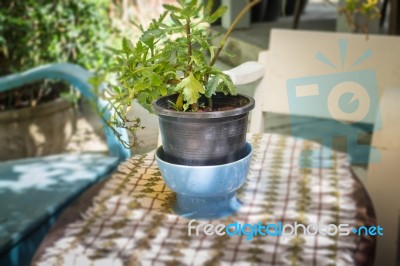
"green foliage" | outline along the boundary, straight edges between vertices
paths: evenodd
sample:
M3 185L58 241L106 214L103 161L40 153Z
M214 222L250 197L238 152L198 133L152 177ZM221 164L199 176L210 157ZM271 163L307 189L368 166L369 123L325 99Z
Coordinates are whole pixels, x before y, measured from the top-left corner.
M78 64L90 70L97 70L105 67L109 60L111 54L107 47L111 34L111 25L107 11L111 0L62 0L58 1L50 0L1 0L0 5L0 76L23 71L43 64L59 62L69 62ZM14 109L27 107L53 100L59 97L64 97L76 102L77 96L72 89L66 84L58 82L41 82L33 86L29 85L24 87L0 94L0 110Z
M206 111L212 111L212 96L219 92L232 95L236 95L236 89L230 78L214 65L230 34L241 17L261 0L251 0L234 21L221 40L219 46L212 46L211 40L221 35L211 36L206 32L209 25L223 15L227 8L223 6L212 12L214 4L213 0L178 0L176 5L164 5L165 12L160 15L157 19L153 19L148 28L144 29L143 25L136 25L143 32L135 44L126 38L122 40L122 47L116 54L115 64L111 67L110 72L117 74L113 84L108 84L109 90L104 91L102 96L108 101L108 109L112 110L112 115L106 122L116 133L116 128L122 127L128 129L135 139L135 132L140 126L140 120L128 119L128 115L132 101L136 99L141 106L152 112L152 102L162 96L178 94L176 102L170 104L171 108L177 111L198 111L202 109ZM208 98L208 106L198 103L201 96ZM108 79L104 77L97 80L97 83ZM126 142L120 141L126 146Z
M22 71L43 64L57 62L69 62L76 63L88 69L97 69L108 61L106 47L110 34L110 24L107 13L109 0L62 0L58 1L50 0L2 0L0 4L0 62L0 76Z
M183 110L197 110L197 103L202 94L209 98L217 92L222 92L235 95L236 91L229 77L213 66L215 61L217 47L211 45L210 41L212 37L208 36L207 31L208 25L223 15L226 10L224 6L218 8L215 12L211 13L213 1L205 1L191 0L186 1L180 0L177 5L164 5L165 12L157 19L153 20L148 29L144 30L138 42L134 44L125 38L122 42L122 48L118 53L117 62L113 69L118 75L119 86L113 86L113 95L109 100L122 111L131 104L133 99L137 99L142 106L151 111L151 103L159 97L175 93L181 95L177 99L182 100L182 104L177 102L175 107L179 107Z
M368 27L369 21L376 19L380 17L379 0L345 0L344 5L337 5L338 12L344 16L348 25L356 32L361 31L368 34ZM365 22L358 22L356 18L358 16L365 18ZM325 0L327 3L336 7L337 6L330 1L332 0Z
M204 94L205 90L203 86L193 75L193 73L190 73L188 77L184 78L176 87L176 91L183 94L183 98L186 102L183 107L184 111L188 109L189 105L196 103L197 103L200 94Z
M357 13L357 12L365 15L374 17L380 14L380 10L378 8L379 1L377 0L346 0L345 5L345 9L349 12L353 13Z

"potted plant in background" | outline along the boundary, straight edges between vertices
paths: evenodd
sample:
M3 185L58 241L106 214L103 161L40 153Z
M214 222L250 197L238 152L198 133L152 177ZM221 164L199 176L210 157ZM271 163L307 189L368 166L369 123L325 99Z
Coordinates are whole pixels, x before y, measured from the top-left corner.
M144 107L159 116L161 136L163 146L156 151L159 165L166 184L178 193L177 202L177 211L184 215L203 217L217 216L235 211L238 205L234 193L244 182L250 161L251 147L246 143L247 119L249 111L254 107L254 100L250 97L236 94L236 89L230 78L214 65L226 41L239 19L259 1L252 1L243 9L227 31L218 46L211 45L209 41L217 36L208 36L206 30L208 25L221 17L227 8L223 6L211 13L214 1L178 0L176 5L164 5L166 12L152 22L148 29L144 30L139 40L135 45L126 39L123 40L122 49L118 54L117 62L113 69L118 73L118 84L112 86L107 98L115 114L108 124L113 127L124 127L134 133L139 126L132 126L127 118L131 102L135 99Z
M110 24L107 12L108 1L85 0L81 1L40 1L30 0L26 1L6 0L0 4L0 77L26 70L43 64L59 62L69 62L78 64L88 69L96 69L107 63L107 52L105 48L110 35ZM72 134L76 123L76 114L72 100L76 100L78 95L74 94L74 90L64 83L55 81L44 80L40 82L26 86L7 92L0 93L0 143L1 147L0 160L5 160L59 153L63 151L69 138Z
M340 0L337 5L333 3L329 0L324 0L328 3L336 7L338 11L338 15L336 27L337 31L345 32L366 33L364 34L373 33L379 33L379 20L381 13L379 7L380 1L376 0Z

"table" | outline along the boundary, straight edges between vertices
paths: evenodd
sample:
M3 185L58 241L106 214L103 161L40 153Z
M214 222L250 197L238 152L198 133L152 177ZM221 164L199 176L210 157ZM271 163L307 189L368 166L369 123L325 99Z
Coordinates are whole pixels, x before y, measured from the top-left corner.
M44 251L37 255L35 265L218 265L255 265L370 265L374 256L375 237L351 234L347 236L329 235L304 236L301 232L293 237L257 236L250 240L245 240L246 236L208 236L204 234L188 236L188 220L175 215L170 208L174 202L174 193L167 188L162 180L155 160L154 151L143 155L135 156L120 164L116 173L111 176L93 199L92 203L79 219L69 224L65 229L65 234L58 237ZM234 222L256 224L260 221L264 224L281 222L285 224L296 222L306 224L349 224L351 228L364 225L371 226L376 224L371 203L365 189L351 170L346 154L334 152L324 154L322 146L312 142L281 135L269 134L248 134L248 140L253 144L254 152L249 174L245 185L239 190L238 197L244 203L236 215L217 220L197 221L202 223L221 224L229 224ZM328 163L331 167L317 167Z

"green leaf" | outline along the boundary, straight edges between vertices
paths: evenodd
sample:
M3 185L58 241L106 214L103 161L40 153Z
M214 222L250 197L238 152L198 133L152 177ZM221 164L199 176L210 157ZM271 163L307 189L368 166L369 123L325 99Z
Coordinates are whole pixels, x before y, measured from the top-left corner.
M106 77L106 74L104 73L102 74L96 74L89 78L88 81L92 86L94 88L95 92L98 92L99 89L101 84L105 81Z
M229 52L225 50L222 50L222 53L229 57L232 57L230 58L237 56L233 53Z
M206 16L210 15L212 10L212 8L214 5L214 1L212 0L207 0L206 2L204 11Z
M167 87L165 84L163 84L158 87L160 92L162 96L166 96L168 92Z
M149 102L151 101L151 97L150 96L147 92L144 92L140 94L137 99L138 103L150 112L152 112L151 104Z
M172 20L176 25L181 26L182 26L182 24L177 16L173 14L170 15L172 16L170 16Z
M182 10L181 14L186 18L190 18L196 16L198 12L197 11L196 9L197 5L197 0L193 0L186 2L187 3L183 6L186 7Z
M201 83L194 77L193 73L190 73L188 77L184 78L178 85L177 84L176 91L182 92L184 101L186 101L186 104L190 104L197 103L197 102L200 97L200 95L205 93L205 90Z
M177 0L180 5L183 6L185 5L185 0Z
M214 76L211 80L207 85L206 87L206 91L205 95L208 99L209 98L213 95L215 95L217 89L218 83L220 78L218 76Z
M215 54L215 50L218 48L215 46L210 46L209 48L210 58L214 58Z
M203 4L201 3L202 4L197 4L196 2L197 7L194 11L194 14L197 15L201 13L204 8Z
M183 10L175 6L169 4L165 4L164 3L163 8L171 12L180 12Z
M178 110L182 110L183 106L183 95L181 94L180 93L177 99L175 104Z
M237 94L237 90L235 86L233 84L231 80L226 74L220 73L218 75L223 82L219 83L217 91L220 91L226 94L235 95Z
M150 32L153 36L158 37L160 37L163 33L164 35L164 31L162 29L156 28L158 29L154 29L150 30Z
M147 81L143 82L139 82L134 85L134 89L137 93L138 92L148 89L150 86Z
M112 86L113 91L117 94L121 94L122 93L120 88L117 86Z
M130 40L128 40L128 39L124 37L122 40L122 47L123 51L127 54L131 53L134 49L134 47Z
M226 6L220 6L214 13L205 19L208 23L212 23L216 21L218 18L222 17L225 12L226 12L227 8Z
M146 32L141 36L140 40L149 47L152 48L154 47L154 41L155 37L151 34L152 33L148 31Z
M207 50L209 45L205 38L202 37L204 36L199 35L201 36L197 35L193 35L192 38L201 45L201 46L203 50Z
M165 12L161 14L158 20L157 19L158 24L161 24L162 25L163 20L164 20L168 13L166 10Z
M190 59L191 60L190 63L198 66L201 66L206 64L205 57L204 59L204 54L197 50L194 50L192 55Z
M151 86L158 86L162 84L162 80L161 79L158 75L153 73L154 74L150 75L150 80Z

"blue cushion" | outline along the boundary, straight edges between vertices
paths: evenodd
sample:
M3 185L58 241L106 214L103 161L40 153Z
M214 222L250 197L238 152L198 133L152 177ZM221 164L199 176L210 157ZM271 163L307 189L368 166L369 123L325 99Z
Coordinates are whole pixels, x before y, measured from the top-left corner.
M67 204L91 185L106 177L118 165L118 158L95 153L87 153L83 154L65 154L0 163L0 262L7 258L8 264L14 264L18 262L11 263L11 253L15 253L15 247L24 241L35 248L40 243L33 243L25 238L35 235L35 230L41 230L39 241L43 238L47 231L40 227L44 224L52 224L55 215ZM25 250L26 247L19 247Z

